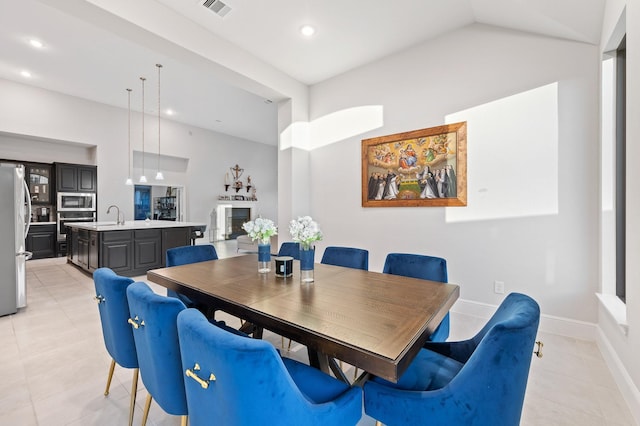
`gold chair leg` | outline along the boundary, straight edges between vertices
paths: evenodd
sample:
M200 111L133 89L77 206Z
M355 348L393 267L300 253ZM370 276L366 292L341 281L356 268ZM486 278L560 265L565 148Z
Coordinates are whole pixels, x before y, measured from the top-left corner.
M138 378L139 368L133 369L133 373L130 402L130 403L129 426L132 426L134 414L136 397L137 391Z
M376 426L383 426L382 422L378 421L376 421Z
M187 426L188 421L188 417L187 415L183 415L182 417L181 415L181 426Z
M112 359L112 360L109 371L108 376L106 387L104 392L104 396L108 396L113 375L116 363L114 359Z
M284 349L284 338L285 337L281 336L281 348ZM287 349L287 351L290 351L291 349L292 341L290 338L289 343Z
M146 426L146 423L148 416L152 398L151 394L148 394L145 402L145 406L144 408L142 421L141 426Z
M281 336L281 347L284 351L284 338L285 337ZM287 349L287 351L290 351L291 349L292 341L290 338L289 343Z

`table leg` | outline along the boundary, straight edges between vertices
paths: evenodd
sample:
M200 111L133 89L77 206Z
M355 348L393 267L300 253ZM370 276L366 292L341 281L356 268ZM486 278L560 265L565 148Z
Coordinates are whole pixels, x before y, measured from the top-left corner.
M318 352L307 347L308 356L309 360L309 364L310 366L321 370L321 371L328 372L328 370L323 370L321 367L320 357Z
M248 321L245 321L240 328L239 331L243 332L247 334L251 334L253 338L258 339L262 339L263 337L263 328L252 323Z
M351 384L347 378L339 367L334 359L329 357L325 354L309 348L308 348L309 365L322 371L328 374L333 373L336 378L346 383Z

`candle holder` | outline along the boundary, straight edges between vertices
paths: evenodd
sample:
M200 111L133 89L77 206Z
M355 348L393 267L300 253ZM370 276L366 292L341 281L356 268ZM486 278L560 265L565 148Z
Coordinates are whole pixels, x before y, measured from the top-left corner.
M252 185L251 176L247 176L247 180L246 185L240 180L244 170L236 164L235 167L230 167L231 176L230 175L229 172L225 173L225 182L224 184L225 192L228 192L231 186L237 194L243 187L246 187L246 192L249 193L253 187L255 192L255 187ZM231 177L232 180L228 179Z

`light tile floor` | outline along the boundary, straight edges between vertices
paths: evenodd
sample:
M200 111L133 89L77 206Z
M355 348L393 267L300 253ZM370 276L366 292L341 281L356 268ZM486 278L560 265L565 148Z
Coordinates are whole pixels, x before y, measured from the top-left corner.
M127 425L132 371L117 367L108 398L103 395L110 359L104 347L97 308L93 300L94 290L92 278L59 258L31 261L27 263L28 307L16 314L0 318L0 425L52 425ZM522 419L522 425L636 425L595 343L540 332L538 338L544 342L544 358L533 357ZM452 312L452 329L450 340L464 339L474 334L485 321ZM164 413L156 404L152 404L148 425L179 425L179 418ZM140 381L137 398L134 424L140 424L146 392ZM283 350L283 355L306 361L306 349L294 342L290 351ZM220 257L236 255L233 245L215 243ZM266 331L264 337L279 347L280 337ZM374 425L373 419L363 415L360 425ZM239 321L232 317L219 317L232 325ZM159 293L164 289L154 286Z

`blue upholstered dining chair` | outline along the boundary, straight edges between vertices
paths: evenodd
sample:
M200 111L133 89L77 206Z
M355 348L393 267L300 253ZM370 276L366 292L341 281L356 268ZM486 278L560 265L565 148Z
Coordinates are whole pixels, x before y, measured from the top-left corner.
M108 396L116 362L121 367L133 369L133 375L130 402L129 425L132 426L138 379L138 363L134 339L131 328L127 322L130 316L126 293L127 287L134 281L129 278L120 276L108 268L99 268L94 272L93 277L96 295L101 322L105 346L112 359L109 371L104 395Z
M351 268L364 270L368 270L368 262L369 254L368 250L358 248L331 246L327 246L324 252L321 261L322 264L326 264ZM354 368L354 379L357 377L358 369ZM289 343L289 350L291 345L291 340ZM342 361L339 362L342 369Z
M218 256L215 247L212 245L202 244L204 245L196 245L177 247L168 249L166 253L166 266L169 267L195 263L213 260L217 260ZM215 316L215 311L205 304L199 303L180 293L167 289L167 296L178 298L184 303L187 308L195 308L199 310L213 321ZM258 330L255 325L241 320L241 331L240 335L247 335L244 333L254 333ZM228 327L222 322L217 322L217 326Z
M442 258L424 255L397 253L389 253L386 258L382 273L385 273L446 283L448 281L446 260ZM439 325L429 338L430 341L444 341L448 338L450 330L450 317L448 313Z
M538 304L531 297L518 293L511 293L504 300L487 324L471 339L457 342L428 342L426 348L421 350L395 385L377 377L364 384L364 407L367 414L389 426L425 424L434 425L494 425L517 426L520 420L534 344L539 322L540 313Z
M178 314L178 329L190 424L196 426L213 424L232 425L276 424L301 426L308 425L355 425L362 416L362 397L361 388L351 387L312 367L287 358L281 358L271 343L262 340L242 338L210 325L202 314L194 309L188 309Z
M280 247L278 252L278 256L291 256L296 260L300 260L299 247L299 243L295 242L283 242Z
M153 398L163 410L169 414L182 416L182 425L186 426L188 415L177 330L177 314L185 309L185 305L177 298L167 297L154 293L146 283L137 282L130 285L127 290L127 295L130 315L129 322L133 331L141 377L148 392L143 415L142 426L146 424L151 402Z
M166 251L166 266L169 267L195 263L213 260L217 260L218 256L215 247L209 244L194 245L171 248ZM206 316L213 315L213 311L209 313L207 307L199 304L182 294L176 292L167 288L167 296L178 298L189 308L197 308L204 312Z
M368 262L369 254L367 250L358 248L344 247L330 246L325 249L321 262L322 264L326 264L364 270L368 270Z

